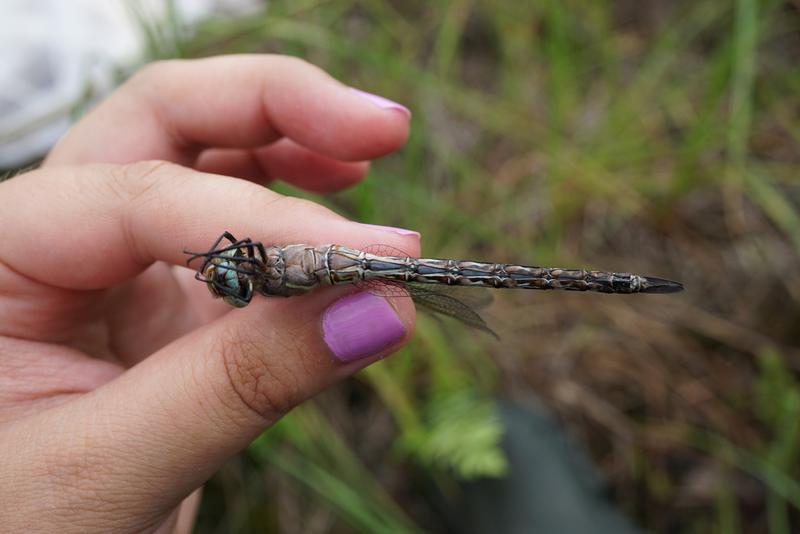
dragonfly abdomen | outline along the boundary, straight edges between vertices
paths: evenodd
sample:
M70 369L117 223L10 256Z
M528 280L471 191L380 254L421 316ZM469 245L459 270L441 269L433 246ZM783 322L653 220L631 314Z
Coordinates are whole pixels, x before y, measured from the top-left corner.
M445 259L438 259L392 256L381 256L332 244L324 253L326 282L332 284L345 284L377 279L458 286L473 286L497 288L512 288L550 290L588 291L606 293L667 293L682 290L682 285L668 280L632 274L574 269L553 268Z
M589 291L608 293L630 293L639 292L641 285L641 277L627 273L614 273L572 269L549 268L493 263L440 259L381 257L372 257L365 261L365 278L384 278L408 282L500 288L519 288L523 289Z

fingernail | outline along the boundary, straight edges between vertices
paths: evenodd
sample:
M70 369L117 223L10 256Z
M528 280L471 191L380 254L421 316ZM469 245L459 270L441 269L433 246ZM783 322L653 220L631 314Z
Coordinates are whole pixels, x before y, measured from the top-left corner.
M343 298L337 301L326 310L323 317L323 339L337 359L343 362L350 362L374 355L382 350L399 342L405 335L406 329L393 309L385 299L367 292L360 292Z
M412 116L410 110L404 106L398 103L381 96L350 87L350 90L361 96L381 109L391 109L399 111L403 113L408 117Z
M364 223L359 223L366 227L372 228L397 234L405 236L414 236L420 239L420 233L415 231L406 229L388 226L370 224Z

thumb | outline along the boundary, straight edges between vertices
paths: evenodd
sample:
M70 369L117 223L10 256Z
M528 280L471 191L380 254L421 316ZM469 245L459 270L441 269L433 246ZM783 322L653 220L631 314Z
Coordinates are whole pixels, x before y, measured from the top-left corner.
M350 293L335 289L302 297L270 302L261 298L246 309L235 311L167 346L111 382L74 401L16 423L13 430L17 442L26 444L15 452L15 465L31 472L16 478L46 490L37 496L47 502L53 518L63 525L70 515L79 517L85 526L96 509L101 530L137 530L161 523L179 503L213 474L223 463L299 402L392 351L406 340L412 329L414 310L410 299L387 300L368 293ZM30 497L30 492L15 488L14 495Z

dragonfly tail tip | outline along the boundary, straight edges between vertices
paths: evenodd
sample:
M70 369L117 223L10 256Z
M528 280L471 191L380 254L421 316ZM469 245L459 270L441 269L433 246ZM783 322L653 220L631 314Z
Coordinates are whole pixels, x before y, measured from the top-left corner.
M680 292L684 290L684 287L682 283L665 279L653 277L645 277L644 282L640 290L641 293L663 294Z

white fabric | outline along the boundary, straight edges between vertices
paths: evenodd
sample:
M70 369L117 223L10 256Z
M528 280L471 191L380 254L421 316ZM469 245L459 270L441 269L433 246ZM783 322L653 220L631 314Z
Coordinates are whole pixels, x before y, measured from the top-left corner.
M76 107L87 95L99 97L113 89L116 73L129 71L143 61L146 43L141 23L135 14L145 15L147 22L158 24L166 19L166 2L154 0L3 0L0 16L0 148L0 168L13 168L44 154L69 127ZM175 0L175 9L180 22L186 25L215 13L242 14L254 8L258 2L250 0Z

